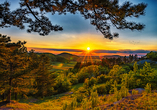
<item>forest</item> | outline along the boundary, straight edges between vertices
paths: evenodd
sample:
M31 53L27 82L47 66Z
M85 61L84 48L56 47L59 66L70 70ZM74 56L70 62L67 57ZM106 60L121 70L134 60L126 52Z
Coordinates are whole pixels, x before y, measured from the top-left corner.
M117 108L126 109L157 109L157 90L157 52L150 51L145 57L139 58L137 56L129 55L128 57L124 56L123 58L105 58L98 62L77 62L73 59L79 58L77 56L70 54L62 56L49 53L36 53L35 50L27 51L27 47L25 47L26 42L24 40L23 42L19 41L16 43L11 42L11 38L5 35L0 35L0 108L27 109L42 109L65 110L84 110L91 109L95 110L108 109L119 109ZM55 64L61 64L59 69L55 69ZM144 61L147 60L152 61L150 62L139 63L140 61ZM62 69L63 65L67 65L70 67Z

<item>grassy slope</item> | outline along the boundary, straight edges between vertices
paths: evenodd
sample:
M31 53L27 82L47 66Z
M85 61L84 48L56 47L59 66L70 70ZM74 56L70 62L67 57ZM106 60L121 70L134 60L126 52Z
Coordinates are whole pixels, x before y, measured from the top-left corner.
M157 108L157 93L150 93L148 94L144 93L140 95L132 95L128 96L120 101L119 103L115 104L112 102L107 102L108 100L107 98L107 101L102 101L103 99L102 95L99 100L100 102L101 103L97 106L104 110L105 109L111 110L120 109L122 110L127 109L145 109L156 110ZM19 109L25 110L32 109L30 110L34 109L39 110L43 109L56 110L61 110L64 103L70 103L72 100L73 96L71 95L67 95L61 96L64 94L60 94L60 98L59 95L55 98L56 97L47 98L39 100L33 103L32 102L22 103L21 103L14 101L10 104L8 104L4 106L0 107L0 109L4 109L8 108ZM81 110L83 109L78 106L76 109L77 110ZM107 97L109 98L113 97L111 96L112 97ZM27 100L29 100L28 98Z
M51 64L53 67L52 71L63 70L68 70L69 68L73 68L77 62L73 61L72 61L68 63L54 62Z
M30 98L23 100L19 100L19 102L14 101L10 104L5 105L0 107L0 109L3 108L25 109L23 110L32 109L48 109L57 110L61 110L62 107L65 102L67 102L67 103L72 101L73 95L71 94L59 94L51 97L49 97L42 99L34 99ZM120 108L127 109L155 109L153 110L157 109L157 93L153 93L149 94L143 94L142 97L138 97L135 99L134 100L128 99L122 101L118 104L112 105L111 103L103 101L104 105L101 103L99 106L101 108L106 109L104 108L111 109L116 109ZM51 65L53 65L53 69L60 70L67 70L68 68L72 68L75 64L77 62L63 63L55 62ZM82 83L72 86L72 90L74 91L78 89L78 88L83 86L83 83ZM151 67L157 70L157 64L152 64ZM102 100L100 101L102 102ZM78 109L80 109L79 107Z

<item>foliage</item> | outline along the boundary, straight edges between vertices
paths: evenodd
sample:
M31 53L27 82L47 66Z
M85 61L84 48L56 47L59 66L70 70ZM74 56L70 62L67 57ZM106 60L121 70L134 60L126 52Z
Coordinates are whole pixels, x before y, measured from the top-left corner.
M30 66L29 70L30 68L30 72L35 81L34 82L34 88L35 88L39 91L35 94L39 97L48 96L48 95L52 95L54 91L54 88L52 87L54 82L54 78L52 77L55 77L54 74L51 75L49 70L53 69L52 68L50 64L50 60L48 56L46 54L42 54L38 56L36 53L34 53L33 49L31 52L30 50L29 56L30 60L29 64Z
M92 86L95 86L93 85L97 83L97 79L93 77L92 78L88 79L90 78L86 78L84 83L83 86L83 87L87 89L88 88Z
M138 94L138 90L134 90L133 88L132 93L132 95Z
M97 77L99 74L99 66L95 65L90 65L92 66L84 67L76 74L76 75L78 79L79 82L84 82L86 78Z
M22 92L28 93L29 89L25 89L29 83L28 83L24 81L29 81L28 77L26 77L26 74L28 74L28 67L29 69L26 47L24 47L25 41L23 42L20 41L16 43L8 43L11 41L10 38L10 37L0 35L0 76L1 74L0 81L0 87L1 89L0 93L4 95L4 97L6 93L7 97L7 101L10 102L11 98L11 94L13 89L15 94L16 93L23 91L21 90L25 90ZM20 82L20 81L24 82L23 84L18 82Z
M118 29L143 30L142 29L144 28L144 24L142 24L134 22L128 22L127 19L129 17L133 17L137 18L145 13L145 9L147 5L143 3L140 3L136 5L132 5L132 3L128 1L125 2L121 5L119 5L118 0L110 1L112 0L90 1L91 0L81 1L77 0L75 1L71 0L65 1L59 1L59 0L51 2L52 1L46 1L26 0L21 0L23 1L19 1L20 5L20 7L13 11L10 10L10 6L9 2L5 1L4 3L0 4L1 11L0 12L0 27L6 27L15 26L19 28L20 29L25 29L26 26L28 26L27 32L37 32L41 35L47 35L52 31L62 31L63 29L61 26L52 24L48 17L46 17L46 13L50 13L49 12L53 15L57 13L62 14L70 13L74 14L79 11L81 15L86 19L90 19L90 23L96 27L104 36L104 37L109 39L113 39L113 37L118 37L119 33L115 33L111 34L110 27L110 23L111 23ZM34 18L33 20L31 16L28 15L32 14L35 19ZM27 24L29 25L24 25Z
M151 93L151 84L147 83L146 87L145 88L145 92L147 93Z
M99 98L97 92L98 91L91 91L91 97L90 95L91 105L93 109L95 107L98 106L99 102Z
M134 73L136 73L138 71L138 67L137 62L135 62L133 68Z
M78 83L78 80L76 76L71 72L67 74L69 75L67 76L69 79L72 85L74 85Z
M76 106L77 108L77 103L76 98L73 98L73 99L70 104L64 103L62 109L63 110L75 110Z
M62 93L67 91L70 90L71 86L71 84L68 78L61 74L62 75L60 75L56 78L55 79L55 83L54 88L57 92L58 93Z
M152 52L148 53L147 53L146 57L147 55L147 58L157 61L157 52L150 51Z
M114 64L113 69L110 70L109 75L112 76L119 76L119 75L124 73L124 69L120 66L119 65L115 65Z
M98 85L94 88L96 89L98 94L109 94L109 90L110 91L112 86L112 82L110 81L108 81L104 84Z

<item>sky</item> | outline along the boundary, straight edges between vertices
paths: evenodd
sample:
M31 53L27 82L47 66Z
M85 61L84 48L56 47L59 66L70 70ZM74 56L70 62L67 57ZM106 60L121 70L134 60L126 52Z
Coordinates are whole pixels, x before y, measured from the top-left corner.
M52 22L52 24L57 24L63 27L64 30L60 32L52 32L47 36L41 36L37 34L39 33L27 33L26 30L19 30L19 29L15 27L7 28L0 28L0 33L4 35L7 35L11 37L12 42L16 42L19 40L23 41L27 41L27 44L25 46L29 49L27 50L33 49L37 52L50 52L56 54L58 54L64 52L69 52L75 54L80 55L84 54L82 50L87 50L87 47L91 47L90 48L93 53L93 55L101 54L102 55L125 55L134 54L138 53L140 55L144 55L150 51L157 51L157 10L156 3L157 5L157 0L131 0L132 4L137 4L142 2L147 3L146 12L144 16L140 16L139 18L130 18L127 20L139 22L145 24L145 26L144 30L140 31L122 30L117 30L116 28L112 27L111 28L112 33L114 32L118 32L119 34L119 38L114 38L113 40L105 39L103 35L98 31L97 31L93 25L91 25L89 20L86 20L78 13L74 15L69 13L65 15L61 15L55 14L56 15L47 14L47 15L50 19ZM19 0L7 0L11 5L11 9L13 10L19 7ZM119 4L125 3L123 2L127 0L119 0ZM0 3L2 3L6 0L1 0Z

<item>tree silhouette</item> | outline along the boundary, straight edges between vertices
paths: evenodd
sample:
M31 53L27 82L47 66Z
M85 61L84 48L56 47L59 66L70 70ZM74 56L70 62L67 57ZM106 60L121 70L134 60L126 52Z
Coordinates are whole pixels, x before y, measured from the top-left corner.
M118 0L21 0L19 1L20 7L14 11L10 11L10 5L7 1L2 4L0 4L0 26L1 28L6 27L15 26L21 29L23 29L27 26L24 24L28 24L28 27L27 32L38 32L39 34L44 36L49 34L52 31L62 31L63 29L61 26L52 24L50 20L46 17L46 13L50 13L53 15L57 13L60 14L65 14L70 13L74 14L79 11L81 15L86 19L90 19L90 23L95 26L97 30L98 30L103 34L105 38L112 39L114 38L112 37L117 37L120 35L117 33L111 33L110 29L111 25L111 24L118 29L143 30L141 29L143 29L145 25L140 23L132 22L127 21L126 18L130 17L134 17L138 18L140 15L144 15L147 4L143 3L138 3L140 4L134 5L128 1L125 2L121 5L119 5ZM34 16L34 20L29 16L30 14Z

